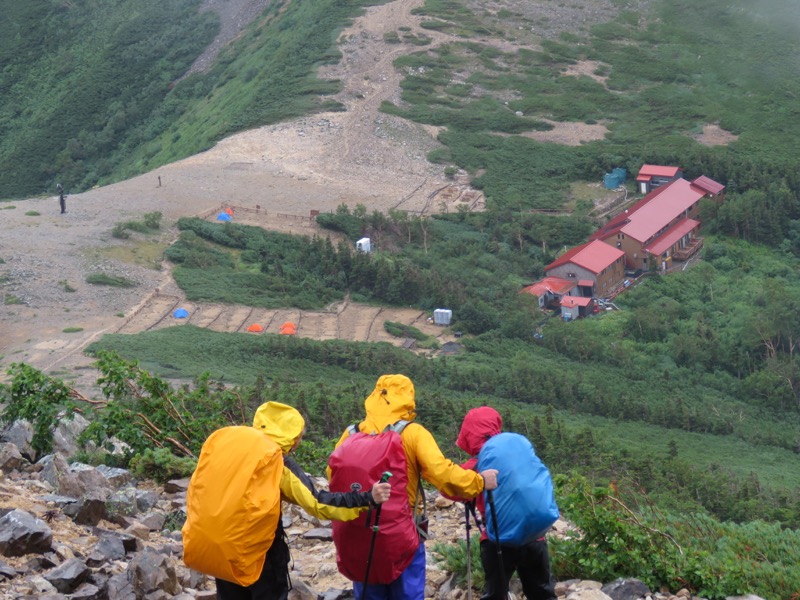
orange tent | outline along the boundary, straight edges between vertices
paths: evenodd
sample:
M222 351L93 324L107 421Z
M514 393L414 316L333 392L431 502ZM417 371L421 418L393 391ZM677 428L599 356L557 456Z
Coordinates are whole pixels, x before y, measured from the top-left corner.
M255 323L251 325L247 328L248 333L249 332L261 332L263 331L263 327L259 324Z
M228 208L225 208L224 212L229 215L232 216L234 215L234 210L230 207L226 207Z
M281 325L279 329L279 333L285 335L296 335L296 327L294 323L288 321Z

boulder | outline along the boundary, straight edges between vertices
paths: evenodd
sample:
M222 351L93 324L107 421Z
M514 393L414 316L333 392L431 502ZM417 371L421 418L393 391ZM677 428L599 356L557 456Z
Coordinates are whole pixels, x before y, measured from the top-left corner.
M36 452L32 447L33 429L31 425L28 421L20 419L13 423L0 434L0 441L14 444L22 456L30 462L36 462L37 456Z
M100 465L95 468L96 470L103 475L114 488L118 489L132 484L133 480L133 475L126 469L111 467L104 465Z
M0 469L6 472L25 466L29 461L25 460L17 447L14 443L6 442L0 444Z
M20 509L15 509L0 518L0 554L7 556L22 556L28 554L49 552L51 546L53 535L52 531L45 522Z
M69 594L73 592L88 578L90 571L86 564L79 559L75 558L63 563L44 576L46 580L52 584L59 592Z
M71 517L76 524L95 526L102 520L106 518L107 514L106 502L107 492L102 490L90 490L77 501L68 505L63 508L64 513Z
M601 591L614 600L637 600L652 593L646 584L637 579L630 579L618 579L602 586Z
M91 551L87 559L87 564L92 567L96 567L111 561L124 559L126 555L125 548L122 539L118 536L111 534L103 534L100 538Z
M77 413L66 414L62 412L58 424L53 432L53 451L68 457L74 456L80 448L77 440L81 433L88 427L89 423L81 414Z
M332 529L328 528L317 527L309 530L302 536L306 539L317 540L332 541Z
M168 494L185 493L188 489L190 481L190 478L182 478L184 479L172 480L168 481L164 486L164 492Z
M176 572L176 563L175 559L162 555L149 548L133 557L128 567L128 577L136 591L148 597L152 592L164 592L172 596L164 596L168 599L181 591Z

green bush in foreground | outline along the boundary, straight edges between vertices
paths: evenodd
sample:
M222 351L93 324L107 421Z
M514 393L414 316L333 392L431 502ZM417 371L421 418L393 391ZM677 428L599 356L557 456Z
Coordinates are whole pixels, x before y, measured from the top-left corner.
M166 448L159 448L154 450L148 449L141 454L133 457L130 463L130 470L136 477L149 479L163 483L172 479L178 479L191 476L196 466L196 461L192 458L176 456Z
M708 598L721 598L732 595L754 594L770 600L794 598L800 589L800 532L784 530L778 525L756 520L742 525L721 522L707 515L662 513L655 509L644 492L637 486L626 487L621 483L598 489L584 478L558 476L556 493L562 513L579 530L563 538L550 537L552 567L560 581L575 577L606 581L628 577L638 577L654 590L663 586L675 590L685 587L695 594Z

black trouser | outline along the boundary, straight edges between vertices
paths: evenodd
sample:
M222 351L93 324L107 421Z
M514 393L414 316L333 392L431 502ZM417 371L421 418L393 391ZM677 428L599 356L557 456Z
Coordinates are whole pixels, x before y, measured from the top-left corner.
M267 553L263 570L258 580L253 584L247 587L216 578L218 600L287 600L290 587L288 566L290 558L289 550L280 521L273 543Z
M481 559L485 574L485 582L484 593L481 600L506 600L506 593L512 575L516 571L521 582L527 600L555 600L554 583L550 569L549 557L546 540L538 540L522 547L502 546L503 567L505 575L505 582L501 581L498 555L496 543L484 539L480 545Z

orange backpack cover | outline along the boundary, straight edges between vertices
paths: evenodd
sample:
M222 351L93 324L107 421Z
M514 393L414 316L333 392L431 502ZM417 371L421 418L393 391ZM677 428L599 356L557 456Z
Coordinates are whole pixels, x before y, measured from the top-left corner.
M184 549L184 561L187 566L205 574L244 586L249 586L257 581L263 568L266 554L273 541L280 517L280 483L283 466L282 450L278 445L255 428L244 426L232 426L220 429L211 434L203 445L196 469L192 476L187 493L187 518L182 530Z

